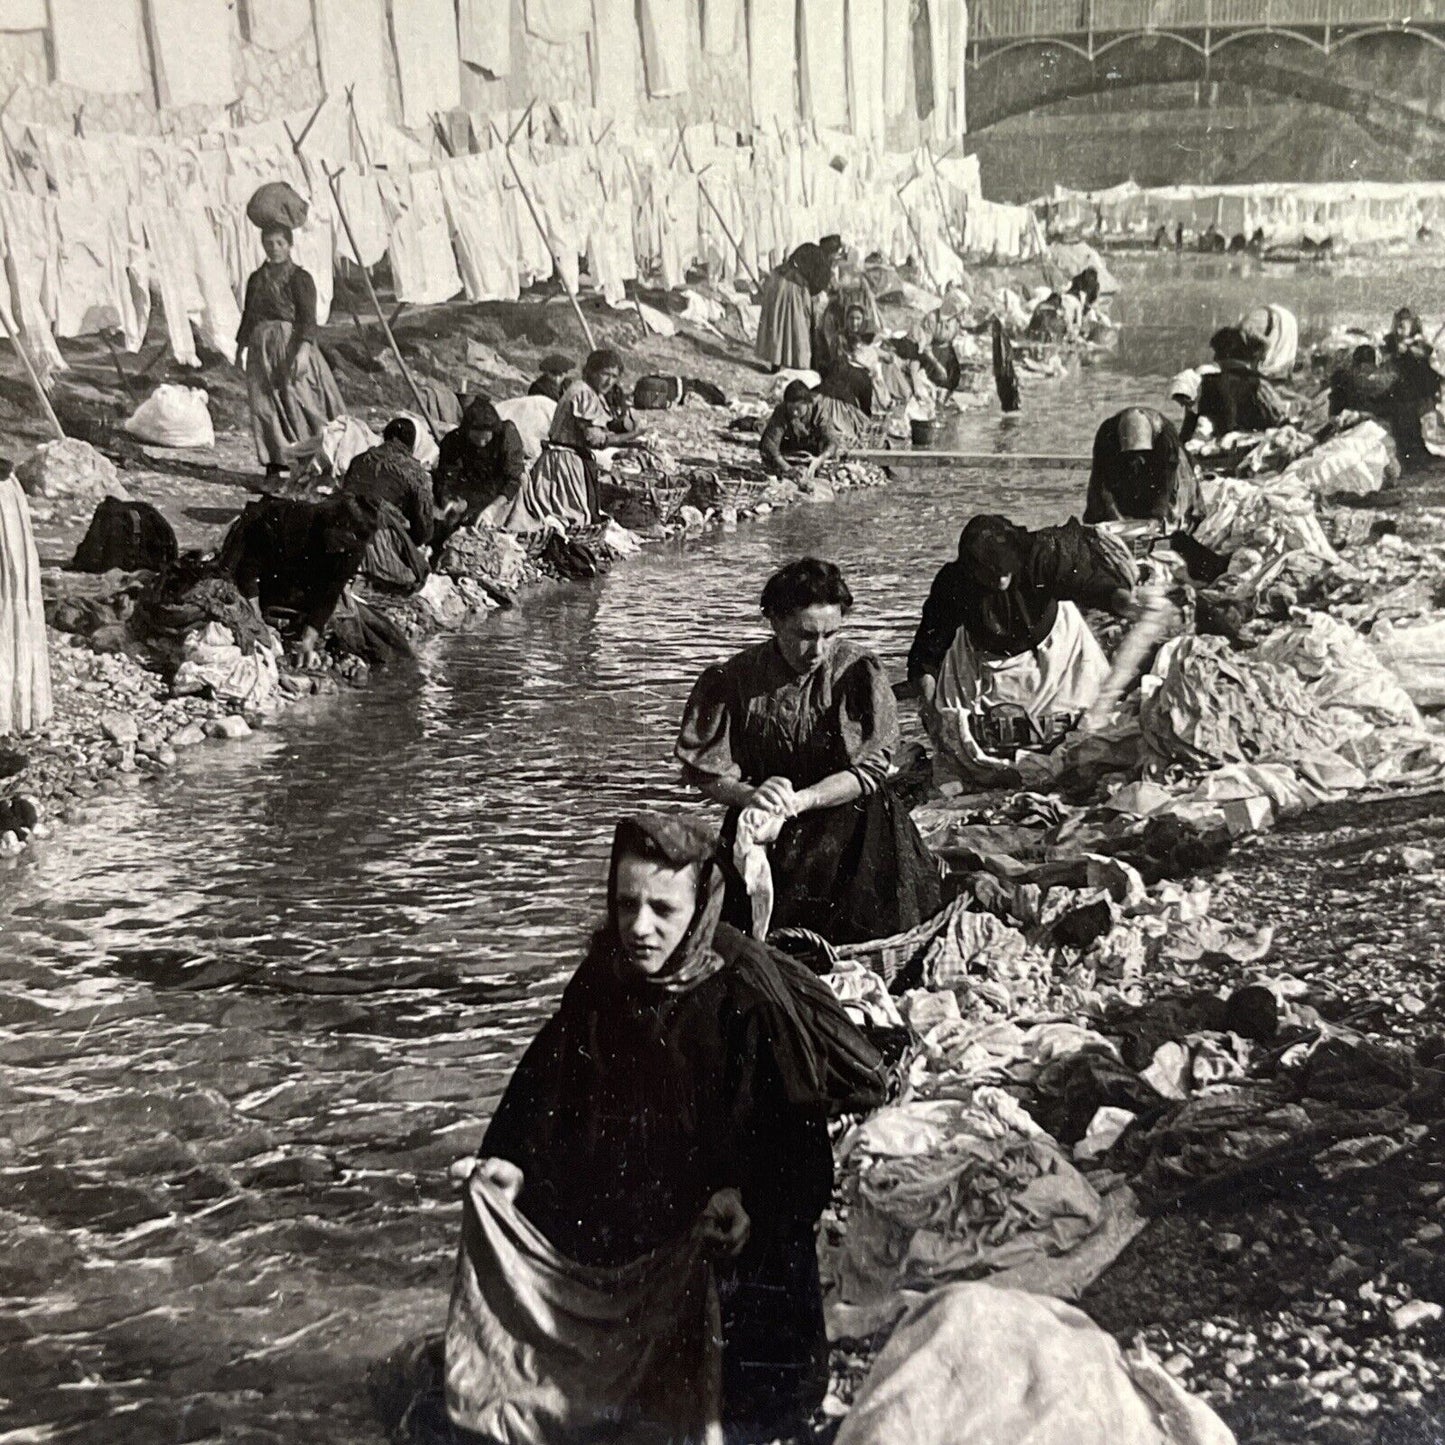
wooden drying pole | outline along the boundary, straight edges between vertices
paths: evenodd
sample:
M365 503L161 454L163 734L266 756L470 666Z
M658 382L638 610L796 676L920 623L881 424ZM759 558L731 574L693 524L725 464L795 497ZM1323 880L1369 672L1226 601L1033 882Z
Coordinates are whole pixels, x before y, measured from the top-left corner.
M702 177L710 167L705 167L703 172L698 172L687 149L684 131L680 139L681 154L689 170L697 180L699 192L717 220L726 238L733 248L741 264L753 285L761 290L761 282L753 268L746 258L740 245L718 207L711 196Z
M588 346L589 352L597 349L594 336L580 305L577 295L568 284L559 258L517 166L511 150L512 138L504 140L494 124L489 123L493 135L501 144L516 183L540 236L543 240L553 261L560 281L579 322ZM525 123L533 108L530 104L522 119L512 133L513 138Z
M369 298L385 337L417 406L418 414L426 424L433 437L437 439L437 431L430 419L427 407L382 309L368 271L363 266L361 270ZM339 181L344 169L339 167L335 172L330 171L323 162L320 167L327 180L337 212L354 253L359 256L357 243L341 199Z
M4 307L0 307L0 321L25 370L30 384L47 420L60 441L66 439L66 434L58 419L27 351L20 340Z

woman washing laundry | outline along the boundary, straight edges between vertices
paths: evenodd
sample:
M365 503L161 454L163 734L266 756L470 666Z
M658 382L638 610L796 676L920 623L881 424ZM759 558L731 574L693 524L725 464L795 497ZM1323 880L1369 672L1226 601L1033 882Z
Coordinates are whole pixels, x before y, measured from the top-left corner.
M713 830L695 816L652 813L624 819L615 830L604 919L551 1017L519 1063L486 1132L472 1182L447 1348L448 1407L454 1422L487 1438L701 1440L720 1412L703 1381L679 1389L676 1352L720 1342L708 1319L706 1288L683 1294L702 1254L714 1271L721 1310L721 1422L737 1440L792 1438L822 1399L829 1377L815 1234L834 1179L827 1124L830 1114L875 1106L884 1097L882 1063L823 985L793 962L720 922L725 890ZM609 1294L635 1285L649 1258L665 1265L643 1308L628 1316ZM495 1258L479 1225L484 1213L522 1244L506 1262ZM614 1336L597 1350L587 1332L618 1315ZM676 1334L661 1340L643 1333L670 1314ZM517 1320L536 1325L514 1339Z
M570 527L594 524L599 515L597 450L637 444L644 436L627 407L619 414L607 399L618 389L623 374L620 354L607 348L590 353L581 378L570 383L557 406L543 452L501 524L509 532L526 533L544 530L550 518Z
M839 635L854 598L834 564L806 557L775 572L762 591L761 609L773 634L700 675L686 706L675 750L687 780L729 811L723 833L731 846L742 812L756 809L780 829L769 850L774 892L772 926L807 928L840 945L903 932L932 916L941 906L940 878L935 862L887 779L899 735L894 695L877 657ZM733 879L728 902L729 920L746 927L752 911L740 879Z
M1195 469L1172 422L1152 408L1129 407L1102 422L1095 435L1084 519L1085 524L1130 520L1156 521L1167 529L1190 528L1203 518Z
M460 425L442 439L433 479L438 515L434 539L434 555L457 530L475 525L485 512L510 507L528 479L524 442L516 426L503 418L487 397L473 396L468 398Z
M241 323L237 331L238 363L246 373L257 454L269 476L284 473L289 466L288 449L316 435L346 409L329 366L317 345L317 293L314 278L291 259L292 233L284 227L267 226L261 236L267 260L248 277Z
M775 269L764 283L760 298L760 320L754 354L774 373L781 369L806 370L814 367L813 336L818 300L832 285L836 259L843 249L841 239L831 235L819 243L806 242L795 249L783 264Z
M857 305L846 310L843 330L840 337L842 352L825 374L816 395L821 415L829 428L846 445L857 445L876 409L885 411L892 402L895 379L889 377L881 355L874 345L875 334L868 324L865 310Z
M824 460L835 456L842 450L842 442L823 412L817 397L804 381L794 380L786 388L783 400L775 409L761 436L760 451L764 467L773 476L796 479L813 459Z
M1216 331L1210 342L1218 369L1200 377L1197 400L1186 412L1180 438L1187 443L1195 436L1201 422L1209 422L1211 436L1219 439L1233 432L1262 432L1287 423L1290 415L1288 405L1259 370L1269 347L1264 340L1233 325Z
M1434 407L1440 396L1440 377L1435 370L1432 347L1424 336L1418 317L1409 307L1401 307L1394 316L1391 328L1378 347L1365 344L1356 348L1349 362L1335 371L1330 380L1330 414L1356 410L1377 417L1390 428L1402 468L1414 470L1431 459L1421 425L1423 416Z
M430 572L424 548L432 541L434 517L433 480L413 455L417 437L415 422L404 416L387 423L381 445L360 454L350 463L342 483L342 491L378 503L384 519L369 544L359 572L369 580L382 586L412 592L423 586Z
M934 578L909 655L908 676L918 685L924 722L934 743L940 772L976 782L994 780L1011 768L1009 760L1018 749L1050 750L1095 702L1110 666L1076 604L1102 606L1120 615L1131 615L1138 572L1124 545L1073 522L1032 532L998 515L974 516L959 536L957 561L946 564Z

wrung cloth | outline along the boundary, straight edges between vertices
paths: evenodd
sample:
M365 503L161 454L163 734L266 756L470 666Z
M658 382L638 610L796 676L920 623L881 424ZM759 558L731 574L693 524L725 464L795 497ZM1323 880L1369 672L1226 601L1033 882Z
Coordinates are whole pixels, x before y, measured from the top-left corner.
M0 478L0 736L26 733L44 725L50 718L52 706L45 617L40 582L40 564L31 527L28 503L18 480L12 474Z
M1234 1435L1205 1403L1186 1394L1143 1349L1124 1354L1113 1339L1076 1308L1031 1294L979 1284L958 1284L933 1293L909 1310L872 1366L838 1435L839 1445L1054 1445L1234 1445Z
M445 1377L448 1414L455 1423L502 1445L567 1445L602 1428L622 1431L627 1440L672 1445L720 1445L721 1363L716 1296L696 1230L618 1268L585 1267L561 1255L516 1206L516 1170L481 1160L468 1181L461 1246L447 1324Z

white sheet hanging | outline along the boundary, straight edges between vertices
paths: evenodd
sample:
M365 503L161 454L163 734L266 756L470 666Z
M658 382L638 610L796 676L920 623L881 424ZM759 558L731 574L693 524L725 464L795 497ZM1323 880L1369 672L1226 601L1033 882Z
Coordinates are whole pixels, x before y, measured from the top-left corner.
M111 94L128 94L146 90L150 83L149 61L144 48L139 0L107 0L98 6L93 0L50 0L50 23L56 81L88 91Z
M803 0L801 12L802 28L798 49L803 114L819 126L841 129L848 125L847 86L844 44L844 0Z
M886 123L884 100L885 27L884 0L847 0L847 44L850 112L854 134L863 139L882 141Z
M234 71L232 49L232 8L228 0L149 0L157 96L161 108L179 108L201 104L213 106L233 102L239 93Z
M348 86L354 86L354 100L359 117L372 123L387 118L387 70L382 0L314 0L317 38L322 81L328 95L343 101Z
M443 114L461 105L457 12L455 0L408 0L391 6L392 33L400 83L403 125L413 129L428 128L432 114Z
M794 5L784 0L754 0L747 7L749 80L754 123L771 130L776 121L791 122L795 109L795 82L797 66L797 46Z
M463 63L486 71L492 77L503 77L511 73L511 16L514 0L459 0L458 9L459 56Z
M911 0L885 0L884 91L885 112L889 119L902 115L907 103L907 82L912 64Z
M530 34L549 43L562 44L568 43L586 33L591 19L589 0L525 0L526 28Z
M688 51L689 45L687 0L640 0L641 32L648 93L652 98L664 98L684 93L688 90Z
M310 0L243 0L244 36L250 44L272 51L289 50L301 43L312 26L312 11Z
M46 29L48 22L46 0L0 0L0 31L19 32Z
M634 0L592 0L594 27L591 50L594 106L606 117L626 120L635 118L639 107L637 68L639 53L639 39L635 16Z
M704 54L720 56L735 55L742 40L740 22L742 11L742 0L703 0L703 24L702 39Z

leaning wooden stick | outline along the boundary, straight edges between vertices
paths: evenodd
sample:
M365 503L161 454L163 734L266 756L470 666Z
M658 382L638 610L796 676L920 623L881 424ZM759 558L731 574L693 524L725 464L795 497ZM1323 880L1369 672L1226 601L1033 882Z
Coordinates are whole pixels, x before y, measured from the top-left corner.
M708 190L703 179L704 172L698 172L688 151L684 132L681 144L682 154L690 172L696 177L700 194L716 218L726 238L732 246L740 263L754 286L761 289L761 282L757 274L746 258L740 245Z
M897 193L898 199L918 251L918 263L925 277L933 288L942 295L944 288L940 287L928 264L922 239L913 216L903 195L903 190L901 187Z
M963 260L963 250L954 232L951 216L943 190L937 163L932 154L931 147L925 143L925 153L930 163L932 178L944 225L951 247L959 257Z
M435 439L438 435L420 391L399 347L391 327L385 316L367 270L363 267L361 272L369 298L385 337L417 406L418 415L423 419ZM360 252L340 195L339 180L343 169L332 172L323 164L322 168L332 193L336 209L354 254L359 256Z
M537 229L553 260L557 273L578 320L587 342L589 351L597 350L595 338L582 310L577 296L568 283L560 260L516 164L509 144L503 143L505 154L518 188ZM493 126L493 134L500 140L500 135Z
M66 435L55 413L26 348L20 340L4 307L0 307L0 321L25 370L30 384L50 425L59 439L65 439Z

